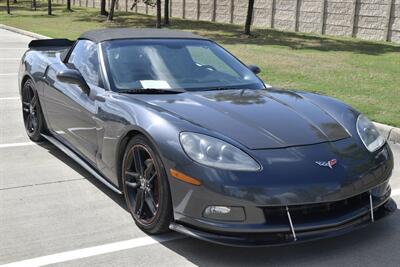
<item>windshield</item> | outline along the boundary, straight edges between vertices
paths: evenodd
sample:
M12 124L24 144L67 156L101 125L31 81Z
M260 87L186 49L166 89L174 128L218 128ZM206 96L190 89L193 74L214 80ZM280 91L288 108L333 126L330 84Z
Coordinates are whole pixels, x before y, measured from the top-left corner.
M259 78L239 61L215 43L205 40L175 39L157 39L131 40L116 40L104 42L102 46L103 54L111 86L116 91L120 90L141 89L183 89L188 91L221 89L261 89L265 87Z

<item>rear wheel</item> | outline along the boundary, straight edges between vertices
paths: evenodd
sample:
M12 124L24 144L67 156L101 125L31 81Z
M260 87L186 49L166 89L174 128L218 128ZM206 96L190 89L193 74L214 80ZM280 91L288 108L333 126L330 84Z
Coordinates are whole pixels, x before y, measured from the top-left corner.
M40 105L38 95L31 80L27 80L24 84L21 92L22 102L22 106L23 118L26 132L28 136L32 141L37 142L44 140L41 135L44 131L44 119Z
M123 189L127 206L138 227L147 233L152 234L159 234L167 231L172 218L172 208L171 199L167 177L164 167L159 156L153 148L151 143L141 134L132 138L128 144L123 159L122 173Z

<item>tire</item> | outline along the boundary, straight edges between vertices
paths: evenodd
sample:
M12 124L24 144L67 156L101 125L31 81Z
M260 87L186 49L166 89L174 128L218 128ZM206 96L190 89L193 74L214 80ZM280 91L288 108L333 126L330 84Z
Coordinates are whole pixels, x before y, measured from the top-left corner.
M173 215L172 210L172 204L168 180L165 169L159 156L150 141L142 135L136 135L128 143L124 154L122 166L122 176L123 190L127 206L137 226L147 234L160 234L169 231L169 224L171 223Z
M46 128L44 118L40 104L38 95L32 80L28 79L24 84L21 93L22 110L24 123L26 132L31 141L38 142L45 140L41 134L44 133Z

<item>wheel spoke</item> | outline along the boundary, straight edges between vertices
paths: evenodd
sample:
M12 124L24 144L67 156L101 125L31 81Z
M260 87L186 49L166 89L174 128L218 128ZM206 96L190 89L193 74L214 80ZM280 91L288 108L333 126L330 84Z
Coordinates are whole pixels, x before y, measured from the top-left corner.
M34 109L35 107L36 109L37 102L37 98L36 94L33 94L33 97L30 103Z
M22 99L23 99L22 103L23 109L24 112L29 113L30 111L30 100L28 95L27 97L27 92L25 92L29 89L27 89L23 91L23 95Z
M153 179L157 176L157 172L153 172L155 173L149 178L148 179L149 184L151 182L152 182Z
M146 204L153 216L156 214L157 210L157 205L154 200L153 196L151 192L146 192L145 196L145 200Z
M33 114L31 114L31 120L32 130L35 130L37 126L37 119L35 115Z
M125 174L125 184L130 187L134 189L138 187L139 185L138 181L139 175L138 173L129 171L126 171Z
M27 130L32 131L32 123L31 116L33 115L29 114L28 113L28 117L26 119Z
M154 179L155 175L157 174L155 170L155 166L152 160L153 159L147 159L145 162L146 168L144 172L144 178L150 182Z
M131 182L127 181L124 183L129 187L130 187L134 189L138 188L139 184L135 182Z
M140 189L138 190L137 191L135 205L135 213L139 216L141 216L143 210L143 206L144 202L145 194L143 190Z
M142 159L140 151L138 148L134 148L134 156L133 154L135 167L136 172L140 174L141 175L143 175L143 170Z
M146 166L146 170L147 169L151 170L154 166L153 160L150 158L148 160L147 158L144 162Z
M140 175L138 173L130 171L127 171L125 172L126 180L131 181L132 178L135 179L136 182L136 179L138 179Z
M29 102L32 98L31 91L31 89L29 86L27 89L27 95Z

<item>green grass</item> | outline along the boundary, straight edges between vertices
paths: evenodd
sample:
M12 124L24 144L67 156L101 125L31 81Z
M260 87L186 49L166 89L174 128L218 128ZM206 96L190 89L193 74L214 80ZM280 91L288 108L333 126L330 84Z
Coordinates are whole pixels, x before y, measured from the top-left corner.
M207 22L173 19L170 28L188 30L217 41L247 64L256 64L262 68L261 78L268 83L278 87L299 89L329 95L342 100L368 115L373 120L400 127L400 45L380 42L369 42L346 38L338 38L306 34L301 34L264 29L253 29L254 36L249 38L242 36L242 26ZM74 7L74 12L70 13L65 11L63 6L54 5L54 16L48 16L46 12L46 4L42 1L41 6L37 11L30 10L30 2L22 2L12 5L12 15L6 15L4 0L0 4L0 23L24 29L53 37L65 37L73 39L80 35L83 31L96 28L115 27L154 27L155 23L154 17L140 14L117 12L115 22L108 22L103 18L98 16L98 10Z

